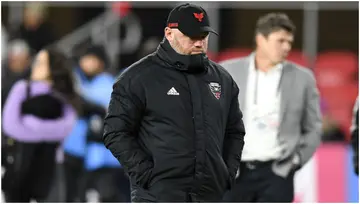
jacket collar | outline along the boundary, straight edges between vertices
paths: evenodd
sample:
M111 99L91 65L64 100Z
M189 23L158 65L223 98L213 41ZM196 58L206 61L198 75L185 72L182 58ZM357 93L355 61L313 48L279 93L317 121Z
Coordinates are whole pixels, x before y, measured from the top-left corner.
M172 48L170 44L166 38L164 38L164 39L159 45L155 53L156 56L161 59L163 63L162 64L169 68L172 68L180 71L192 73L200 73L206 71L207 67L209 63L208 57L204 54L190 55L182 55L178 53Z

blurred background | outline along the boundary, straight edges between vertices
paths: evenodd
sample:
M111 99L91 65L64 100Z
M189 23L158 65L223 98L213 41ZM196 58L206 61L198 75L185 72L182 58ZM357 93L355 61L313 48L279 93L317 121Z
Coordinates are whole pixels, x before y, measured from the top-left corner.
M358 24L358 2L194 2L208 11L212 27L219 32L220 36L210 35L208 57L217 62L236 57L249 55L252 51L255 22L260 16L270 12L284 12L291 18L297 28L293 49L288 59L311 69L315 74L321 96L321 108L323 116L323 141L312 160L297 173L295 180L296 202L359 202L358 177L353 173L352 154L349 143L350 139L350 128L354 103L358 94ZM1 1L1 51L2 109L8 93L14 83L26 73L35 54L45 46L54 45L74 61L74 72L78 73L79 62L94 44L104 47L104 53L94 52L97 57L104 61L106 67L105 71L115 77L124 69L144 56L154 51L162 39L168 12L180 2L29 2L7 2ZM66 201L68 192L64 172L73 171L64 166L64 151L60 148L57 160L57 172L48 201ZM101 192L92 186L82 188L81 192L87 202L95 202ZM93 119L85 120L84 128L73 134L82 134L88 137L89 130L98 125ZM85 96L90 94L89 89L85 89L79 76L79 92ZM126 195L127 182L119 178L119 187ZM103 108L106 109L106 103L102 103Z

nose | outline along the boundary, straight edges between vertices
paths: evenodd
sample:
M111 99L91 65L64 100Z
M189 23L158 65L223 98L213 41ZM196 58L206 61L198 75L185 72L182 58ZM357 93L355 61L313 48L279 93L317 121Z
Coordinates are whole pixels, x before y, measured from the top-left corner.
M291 50L292 44L289 42L284 42L283 45L283 50L287 52L289 52Z
M194 42L194 46L198 48L202 48L203 46L204 40L197 40Z

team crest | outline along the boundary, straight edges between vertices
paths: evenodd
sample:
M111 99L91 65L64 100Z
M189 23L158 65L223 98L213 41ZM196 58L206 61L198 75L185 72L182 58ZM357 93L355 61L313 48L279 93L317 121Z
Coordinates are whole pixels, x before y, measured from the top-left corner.
M221 86L220 84L215 82L211 82L210 84L209 82L209 86L211 91L215 97L215 98L219 100L221 96Z

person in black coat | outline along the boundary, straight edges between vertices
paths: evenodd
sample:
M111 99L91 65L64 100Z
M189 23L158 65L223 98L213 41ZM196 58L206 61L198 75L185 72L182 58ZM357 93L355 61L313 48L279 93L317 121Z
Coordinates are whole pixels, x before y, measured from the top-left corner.
M183 4L171 10L165 30L165 37L158 47L156 51L137 62L125 70L114 84L107 115L104 122L104 144L119 161L130 178L132 202L217 202L221 201L226 190L230 189L233 184L240 161L244 140L245 131L238 100L239 90L235 82L227 71L219 65L207 58L206 54L209 32L216 32L209 27L209 19L204 9L192 4Z

